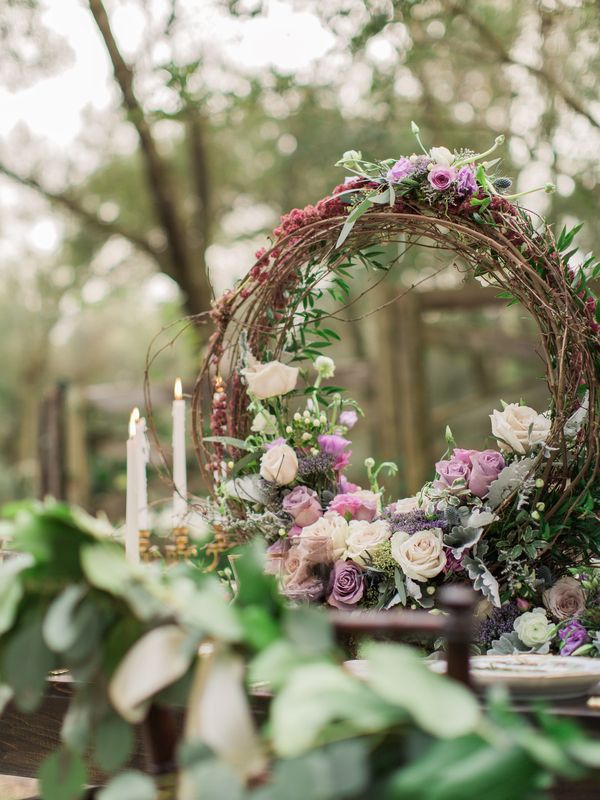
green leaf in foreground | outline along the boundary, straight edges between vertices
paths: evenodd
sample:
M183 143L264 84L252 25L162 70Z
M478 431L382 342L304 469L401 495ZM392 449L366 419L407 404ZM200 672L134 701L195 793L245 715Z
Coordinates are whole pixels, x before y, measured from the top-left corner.
M48 672L55 667L55 659L53 654L47 647L42 637L43 613L40 609L24 617L5 645L2 662L2 672L5 680L13 689L15 702L18 708L27 712L35 711L41 700L45 689Z
M477 699L469 690L459 684L429 670L415 651L405 645L371 644L365 647L364 657L370 662L366 680L371 689L384 700L406 711L422 729L437 737L450 738L471 733L478 724L480 717L480 709Z
M128 771L119 775L108 783L109 784L98 793L98 800L156 800L157 796L156 787L153 780L148 776L142 773L133 771Z
M81 757L66 750L62 750L52 754L42 763L39 773L42 800L77 800L82 797L87 779L86 769Z

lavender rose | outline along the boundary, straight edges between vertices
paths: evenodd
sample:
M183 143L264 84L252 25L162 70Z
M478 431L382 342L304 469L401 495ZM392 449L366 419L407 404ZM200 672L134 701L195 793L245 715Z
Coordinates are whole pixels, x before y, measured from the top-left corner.
M440 478L434 482L434 486L439 489L461 490L467 486L470 478L471 471L469 465L463 461L454 458L449 460L443 460L436 463L436 470Z
M559 579L555 584L543 593L543 601L545 606L557 620L564 620L579 616L585 611L586 605L586 599L584 590L580 583L573 577L568 576Z
M350 561L337 561L334 565L329 582L327 602L330 605L342 610L350 610L362 599L365 587L364 576L363 572L359 566Z
M414 172L415 168L414 164L406 157L401 157L388 171L386 177L389 183L398 183Z
M468 166L463 166L457 173L456 181L459 192L463 195L468 195L473 194L478 190L478 185L472 168Z
M297 486L282 500L282 509L292 516L296 526L301 528L311 525L319 519L323 513L317 493L313 490L305 486Z
M572 655L579 647L591 641L587 630L578 620L573 620L565 625L559 632L559 637L562 642L560 651L561 655L568 656Z
M444 166L434 166L430 171L428 175L428 180L431 186L438 191L446 191L454 181L456 177L456 172L453 168Z
M471 454L471 474L469 480L468 487L472 494L480 498L486 497L489 492L490 484L498 478L499 473L503 470L506 465L505 460L499 452L492 450L486 450L479 452L476 451Z

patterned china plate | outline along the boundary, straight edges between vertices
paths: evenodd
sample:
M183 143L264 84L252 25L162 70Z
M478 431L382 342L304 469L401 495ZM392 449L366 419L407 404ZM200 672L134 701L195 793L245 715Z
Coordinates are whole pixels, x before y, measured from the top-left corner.
M472 681L476 689L481 690L500 685L506 687L514 697L544 699L568 699L589 695L600 680L600 659L591 658L528 654L477 656L471 658L470 664ZM364 679L368 673L368 660L357 660L345 662L345 668L355 676ZM442 660L426 660L427 665L435 672L443 675L446 671L446 662Z
M567 699L588 695L600 680L600 659L581 657L527 654L516 654L512 655L473 656L470 663L473 683L477 689L482 689L499 685L504 686L516 697L534 697L542 699ZM446 661L434 661L429 664L431 669L438 673L446 673Z

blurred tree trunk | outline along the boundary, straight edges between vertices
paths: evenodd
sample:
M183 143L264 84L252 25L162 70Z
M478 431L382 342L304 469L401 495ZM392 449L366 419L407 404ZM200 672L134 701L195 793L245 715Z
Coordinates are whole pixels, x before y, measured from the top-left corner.
M193 179L195 212L193 224L186 225L186 215L183 208L183 198L178 194L169 164L160 154L147 116L135 93L133 68L123 58L113 34L108 16L102 0L89 0L89 7L107 50L112 66L115 80L121 92L124 111L137 132L149 190L157 221L160 225L165 238L166 250L165 257L157 253L157 259L161 268L176 281L184 293L186 306L190 314L199 314L210 308L211 292L207 274L204 253L207 242L209 213L208 184L200 114L189 112L187 133Z

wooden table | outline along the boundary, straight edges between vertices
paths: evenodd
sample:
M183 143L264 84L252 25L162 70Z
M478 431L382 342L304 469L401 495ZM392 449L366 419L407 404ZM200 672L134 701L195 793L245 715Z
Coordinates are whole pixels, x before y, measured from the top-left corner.
M61 725L72 691L71 681L65 676L50 678L44 699L39 709L34 714L22 714L10 704L0 719L0 774L35 778L41 762L59 746ZM554 702L547 706L551 713L577 722L593 737L600 739L600 711L587 707L586 698L575 700ZM600 784L596 777L584 783L559 785L552 795L557 800L600 800ZM143 731L139 727L136 732L135 747L130 766L143 770L148 768ZM262 693L255 696L255 712L258 717L263 717L268 703L268 694ZM99 771L91 771L90 780L100 785L106 777ZM515 703L515 710L525 713L531 710L526 703ZM182 723L182 712L177 719L178 726Z

